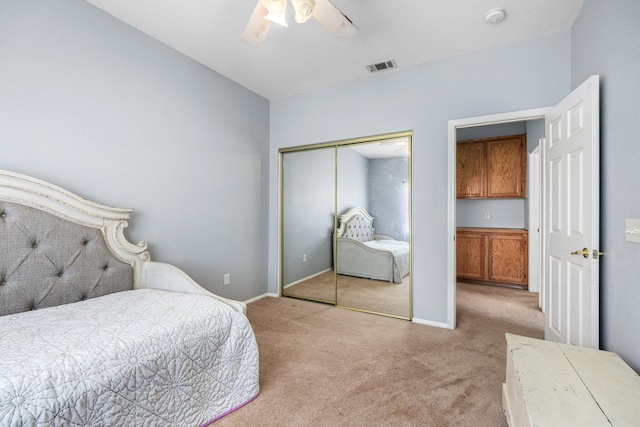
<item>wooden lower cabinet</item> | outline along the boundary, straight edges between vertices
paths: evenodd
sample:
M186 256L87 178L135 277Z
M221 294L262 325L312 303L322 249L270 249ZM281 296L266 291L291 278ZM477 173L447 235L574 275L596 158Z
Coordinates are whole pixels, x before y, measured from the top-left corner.
M471 228L458 228L456 237L457 269L457 278L474 280L493 283L512 284L525 288L527 287L528 258L527 231L519 229Z
M488 257L481 255L486 253L487 243L486 235L478 233L463 232L457 231L456 248L457 277L462 278L480 280L486 279L487 263Z

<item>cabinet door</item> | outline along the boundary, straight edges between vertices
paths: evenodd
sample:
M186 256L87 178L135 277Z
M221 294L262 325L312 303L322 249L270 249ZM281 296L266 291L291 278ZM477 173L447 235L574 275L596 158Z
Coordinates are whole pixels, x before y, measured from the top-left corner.
M485 144L481 142L472 142L470 143L459 143L457 146L457 163L456 176L457 198L481 198L486 196L485 191Z
M487 171L487 197L494 198L526 198L526 141L523 137L516 137L509 139L504 139L496 141L488 141L486 145Z
M482 234L463 232L458 232L456 239L456 263L457 277L460 278L482 280L486 279L486 236Z
M489 235L488 262L488 280L508 283L523 284L527 284L527 239L526 234L496 234L494 235Z

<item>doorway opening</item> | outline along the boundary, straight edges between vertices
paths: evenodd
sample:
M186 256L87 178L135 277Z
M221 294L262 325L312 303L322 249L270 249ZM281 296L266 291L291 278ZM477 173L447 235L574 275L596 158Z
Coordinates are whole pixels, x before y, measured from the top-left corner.
M599 260L604 253L599 250L600 206L599 76L591 76L556 105L546 108L449 121L449 175L448 272L448 326L454 329L456 321L456 134L461 129L527 120L545 119L545 139L541 153L542 175L542 269L542 291L544 295L545 339L553 341L595 348L599 347Z
M464 211L458 216L458 205L456 180L457 174L457 141L468 139L479 139L502 135L524 132L528 136L527 153L531 151L540 137L544 135L544 120L546 109L529 110L455 120L449 121L449 143L448 147L449 171L448 231L450 236L448 251L448 297L449 305L447 309L448 315L447 322L449 328L456 328L456 311L457 267L456 263L457 229L459 224L492 227L502 224L506 224L513 228L529 229L529 208L527 199L507 202L504 206L491 206L490 210L484 199L474 206L461 206ZM497 214L492 222L491 210L495 208ZM513 215L503 216L510 211L517 213Z

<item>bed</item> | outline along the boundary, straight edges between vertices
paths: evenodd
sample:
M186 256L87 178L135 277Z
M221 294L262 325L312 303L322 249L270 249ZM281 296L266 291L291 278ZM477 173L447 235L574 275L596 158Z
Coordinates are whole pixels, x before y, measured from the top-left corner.
M404 277L409 274L409 242L397 240L392 237L383 235L376 235L373 225L374 218L364 209L360 207L353 207L340 217L340 223L336 233L336 270L338 274L398 283L402 283Z
M113 208L86 200L52 184L20 174L0 170L0 425L167 426L191 426L206 425L251 401L259 392L258 349L253 331L246 317L246 304L209 293L173 265L151 261L146 243L131 244L123 235L133 209Z

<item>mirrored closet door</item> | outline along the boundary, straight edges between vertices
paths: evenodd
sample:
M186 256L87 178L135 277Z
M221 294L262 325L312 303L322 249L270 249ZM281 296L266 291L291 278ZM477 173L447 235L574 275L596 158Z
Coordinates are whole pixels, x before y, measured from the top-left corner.
M337 305L369 312L380 313L406 318L410 317L409 230L410 220L408 142L407 137L398 139L342 146L337 149L337 215L338 225L336 239Z
M282 295L335 304L335 275L333 269L333 237L335 201L335 147L282 153L282 207L281 274L283 285Z
M333 304L345 308L408 319L412 317L411 308L410 242L411 230L411 166L410 162L411 132L330 143L316 146L281 150L281 282L283 296L299 298Z

